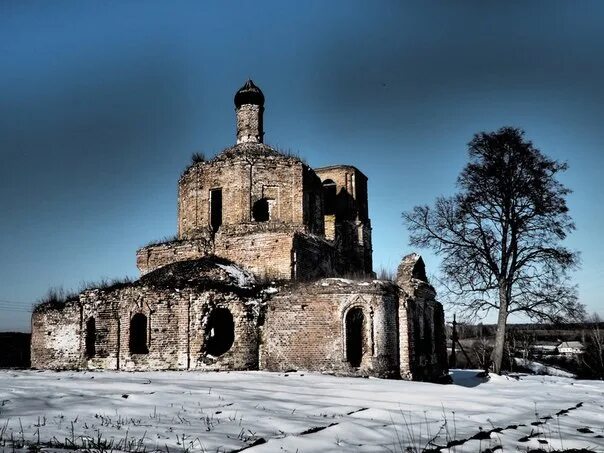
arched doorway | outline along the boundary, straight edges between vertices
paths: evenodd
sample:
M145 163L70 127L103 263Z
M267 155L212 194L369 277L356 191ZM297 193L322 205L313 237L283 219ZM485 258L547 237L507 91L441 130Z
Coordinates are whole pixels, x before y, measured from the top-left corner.
M141 313L137 313L132 318L130 322L130 327L129 348L131 354L148 354L147 333L147 317Z
M87 358L91 358L95 356L96 352L96 325L94 317L90 317L86 323L85 346L85 354Z
M359 307L354 307L349 310L345 318L346 340L346 359L352 367L359 367L361 363L363 354L364 326L364 317L362 309Z
M216 308L210 315L206 328L206 337L205 352L213 356L219 356L227 352L233 345L235 333L234 330L235 326L233 317L230 311L225 308Z

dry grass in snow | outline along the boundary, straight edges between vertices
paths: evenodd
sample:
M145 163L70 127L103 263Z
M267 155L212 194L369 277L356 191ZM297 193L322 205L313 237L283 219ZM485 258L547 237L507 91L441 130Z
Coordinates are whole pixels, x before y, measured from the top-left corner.
M244 449L250 452L388 452L451 451L458 452L523 451L540 448L546 451L576 448L604 451L604 382L574 380L562 377L534 376L477 378L473 371L454 371L455 385L446 385L375 379L346 378L310 373L296 372L284 374L261 372L202 373L194 372L148 372L142 373L100 372L0 371L0 449L41 448L54 451L75 448L98 451L170 451L232 452Z

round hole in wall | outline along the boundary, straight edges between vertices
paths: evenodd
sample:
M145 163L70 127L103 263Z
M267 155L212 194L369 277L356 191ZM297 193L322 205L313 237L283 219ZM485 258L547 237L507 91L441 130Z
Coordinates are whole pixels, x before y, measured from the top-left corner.
M206 338L206 353L215 356L219 356L227 352L232 347L234 340L234 320L232 315L228 309L224 308L216 308L210 315L207 325L205 334Z

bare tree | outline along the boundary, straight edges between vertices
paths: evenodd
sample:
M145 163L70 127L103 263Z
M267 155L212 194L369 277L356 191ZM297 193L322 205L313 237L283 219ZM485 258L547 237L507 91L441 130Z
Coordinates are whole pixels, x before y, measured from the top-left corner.
M526 362L530 357L534 346L536 342L535 334L528 331L522 331L518 332L511 332L511 334L508 342L511 350L517 353L521 353L523 361Z
M493 368L496 373L501 372L508 315L512 313L523 313L534 319L556 321L580 318L584 313L582 305L577 302L576 289L569 281L569 271L578 264L578 255L559 244L575 228L564 199L571 191L556 179L558 173L567 169L566 164L549 159L525 139L523 130L507 127L494 132L476 134L469 144L469 162L458 178L459 193L449 198L441 197L436 200L434 207L418 206L402 215L411 234L410 243L415 246L432 248L441 258L442 280L449 292L450 301L462 308L465 313L477 317L485 316L491 310L499 311L493 357Z
M600 379L604 378L604 331L601 327L601 320L598 314L594 314L586 320L586 325L589 329L585 352L580 356L584 366L588 369L591 376L600 378Z
M485 336L481 336L472 343L471 351L479 367L487 372L492 362L492 355L493 347Z

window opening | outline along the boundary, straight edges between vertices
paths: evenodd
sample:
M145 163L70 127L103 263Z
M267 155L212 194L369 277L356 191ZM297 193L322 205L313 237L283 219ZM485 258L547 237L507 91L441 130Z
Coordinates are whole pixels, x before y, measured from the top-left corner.
M129 348L131 354L148 354L147 333L147 317L141 313L137 313L132 318L130 322L130 335Z
M212 231L216 232L222 224L222 189L211 189L210 192L210 220Z
M324 212L324 215L334 215L336 211L336 185L334 181L330 179L328 179L323 182Z
M252 214L254 221L259 222L265 222L270 219L270 215L269 200L266 198L262 198L257 201L253 204Z
M87 320L86 325L85 348L86 357L90 358L94 357L96 352L95 348L96 338L96 330L95 319L92 317Z

